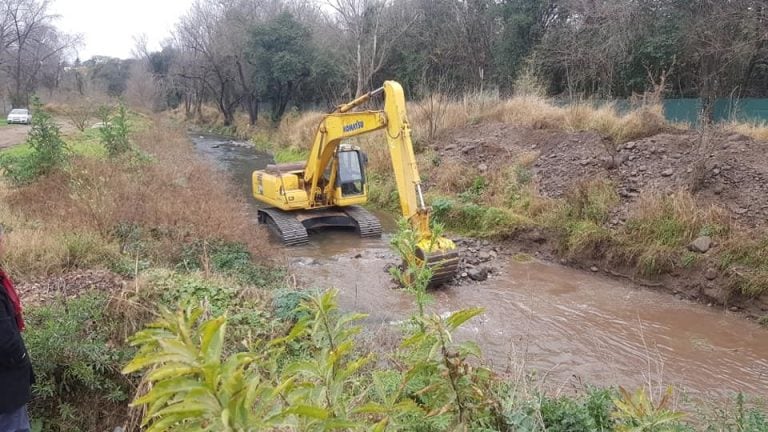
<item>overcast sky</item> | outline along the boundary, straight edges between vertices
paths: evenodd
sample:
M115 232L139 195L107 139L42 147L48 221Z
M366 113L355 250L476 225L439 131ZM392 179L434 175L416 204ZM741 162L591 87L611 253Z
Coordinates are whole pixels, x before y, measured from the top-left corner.
M53 0L53 12L61 17L56 21L59 28L68 33L77 33L83 35L83 45L78 49L80 60L86 60L95 55L104 55L123 58L130 57L134 44L133 35L147 34L150 50L158 50L160 42L168 37L178 18L186 12L194 0Z

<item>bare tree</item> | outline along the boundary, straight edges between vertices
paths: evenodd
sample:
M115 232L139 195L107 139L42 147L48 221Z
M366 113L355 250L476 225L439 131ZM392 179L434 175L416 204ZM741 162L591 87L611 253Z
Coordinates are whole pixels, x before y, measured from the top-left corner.
M413 13L411 9L393 6L391 0L330 0L329 4L335 12L333 20L339 31L346 39L342 42L347 48L345 55L348 63L355 72L355 96L363 95L366 88L372 87L372 77L384 67L394 46L405 33L418 19L418 15Z

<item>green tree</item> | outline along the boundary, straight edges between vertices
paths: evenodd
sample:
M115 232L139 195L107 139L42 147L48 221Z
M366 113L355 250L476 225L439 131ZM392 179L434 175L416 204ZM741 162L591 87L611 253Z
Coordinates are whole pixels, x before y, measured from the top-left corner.
M262 25L258 26L252 31L251 50L251 62L255 65L254 79L262 97L271 103L271 118L273 122L279 121L291 101L298 93L302 85L311 75L312 56L311 43L311 34L308 28L303 25L288 12L284 12Z

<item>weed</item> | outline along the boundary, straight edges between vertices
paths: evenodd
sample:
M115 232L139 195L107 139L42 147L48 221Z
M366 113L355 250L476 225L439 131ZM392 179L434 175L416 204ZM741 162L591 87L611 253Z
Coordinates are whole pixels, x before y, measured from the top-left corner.
M729 222L720 210L713 207L701 208L690 194L680 193L672 195L652 195L642 197L631 213L624 227L616 234L617 248L613 251L614 259L636 265L639 272L647 276L653 276L670 270L681 263L688 265L692 264L691 257L684 258L685 247L700 234L705 233L715 236L726 236L730 229Z
M670 426L682 418L684 414L671 408L672 400L672 388L668 387L665 393L658 402L652 400L643 388L638 389L635 393L631 393L620 387L618 397L614 399L615 411L613 417L619 424L618 431L628 431L632 430L652 432L669 430Z
M478 176L473 179L471 184L465 191L461 192L458 196L461 201L465 203L477 203L488 186L486 178L482 176Z
M754 122L750 123L738 122L733 122L724 126L726 130L728 130L748 136L757 141L768 141L768 123L764 122Z
M205 241L196 241L186 246L184 250L178 267L187 271L195 270L212 271L233 278L243 285L255 286L261 288L278 288L283 283L284 275L279 269L255 264L252 256L244 244L215 241L211 242Z
M697 261L699 257L697 253L691 252L687 252L683 254L681 262L682 266L688 268L688 267L692 267Z
M61 136L60 128L55 122L50 114L44 110L38 98L34 97L32 101L33 109L32 125L27 140L31 152L17 157L10 156L5 154L0 157L0 169L5 172L5 175L18 185L29 183L39 177L48 174L65 163L68 155L68 148Z
M309 155L309 151L302 149L292 148L283 148L277 149L274 153L273 157L277 163L298 162L302 162L307 160Z
M132 350L114 342L111 338L116 322L105 315L107 300L106 296L93 294L70 300L57 299L41 307L29 308L27 312L28 329L24 334L36 375L36 382L33 389L35 397L31 406L32 416L42 419L47 430L94 430L97 426L87 423L97 421L119 424L121 410L131 391L131 383L119 373L121 366L132 354ZM110 413L108 418L99 419L95 416L82 416L75 413L86 404L91 412Z
M576 400L568 397L552 398L543 397L541 404L541 414L546 431L559 432L571 432L597 430L594 420L588 407Z
M611 232L604 225L610 214L611 209L618 203L619 197L611 183L603 180L581 183L567 193L565 198L554 210L545 215L545 225L560 233L560 252L573 255L589 251L596 257L602 254L613 241Z
M101 122L101 127L99 128L100 140L110 157L116 157L125 153L131 149L131 144L129 138L130 129L127 109L121 101L117 107L115 113L110 107L102 107L99 111Z
M756 297L768 292L768 238L744 238L740 236L732 239L724 245L724 251L720 254L721 264L721 269L728 271L732 276L731 288L745 296Z
M433 198L431 202L434 218L448 229L454 232L482 237L490 237L511 235L518 228L529 225L531 222L524 217L502 208L484 206L473 203L462 203L449 198L437 196Z
M768 328L768 315L764 315L758 320L758 324L764 327Z

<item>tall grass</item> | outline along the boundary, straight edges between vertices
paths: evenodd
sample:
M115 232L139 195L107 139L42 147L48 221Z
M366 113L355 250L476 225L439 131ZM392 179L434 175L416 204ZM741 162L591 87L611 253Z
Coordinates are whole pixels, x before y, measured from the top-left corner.
M77 247L92 250L80 254L90 261L89 252L105 259L116 253L130 249L131 253L158 263L173 262L190 242L219 240L244 243L255 256L264 256L265 232L253 223L244 202L231 192L232 186L222 174L196 156L182 129L166 124L158 124L134 136L134 141L148 156L127 160L112 161L100 158L76 157L67 169L55 172L30 185L12 189L7 186L0 188L4 205L0 215L13 232L10 237L13 246L7 263L20 275L27 277L65 271L73 266L67 244L77 240ZM46 265L34 263L41 259Z
M731 227L729 219L724 211L714 206L704 206L698 203L690 193L680 192L673 195L649 194L642 197L633 208L625 226L615 235L618 245L613 251L613 258L636 266L639 273L649 276L661 274L683 265L682 258L688 244L699 236L706 235L719 239L726 238L730 232Z
M725 129L745 135L759 141L768 141L768 122L738 122L734 121L725 126Z

